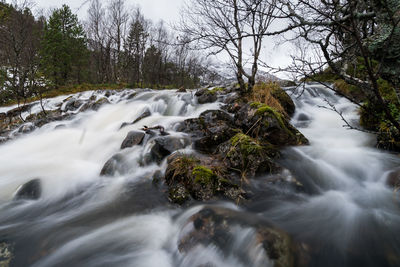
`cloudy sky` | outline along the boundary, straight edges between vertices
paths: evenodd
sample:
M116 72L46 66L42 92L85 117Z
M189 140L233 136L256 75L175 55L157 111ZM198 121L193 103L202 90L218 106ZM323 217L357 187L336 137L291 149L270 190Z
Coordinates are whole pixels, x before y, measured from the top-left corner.
M146 18L148 18L155 22L163 19L168 25L178 21L180 10L185 0L126 0L128 7L134 7L139 6ZM63 4L66 4L70 6L73 12L77 13L81 20L85 20L90 1L82 0L29 0L35 3L34 9L37 13L44 14L49 14L50 9L59 7ZM264 52L261 59L270 65L276 67L283 67L289 64L291 60L288 55L292 50L291 46L287 44L282 46L278 46L274 45L275 41L271 38L269 38L264 41ZM220 60L227 61L227 57L222 55L217 58ZM282 74L276 75L284 79L287 76ZM101 1L106 5L107 1ZM7 2L11 2L13 0L7 0Z
M177 19L179 15L179 10L184 0L126 0L128 6L133 7L140 6L142 10L146 17L152 19L153 21L157 21L161 19L167 22L173 21ZM63 4L69 5L73 11L78 13L80 19L85 19L88 6L90 1L82 6L86 1L84 0L33 0L36 4L36 8L42 8L46 9L54 7L59 7ZM105 3L108 1L101 1Z

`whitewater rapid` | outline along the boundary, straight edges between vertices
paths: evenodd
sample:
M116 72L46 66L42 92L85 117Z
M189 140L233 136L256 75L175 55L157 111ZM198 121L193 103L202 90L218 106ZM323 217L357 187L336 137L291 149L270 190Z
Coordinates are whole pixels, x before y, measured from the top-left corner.
M103 106L97 111L78 112L71 120L52 122L32 132L0 145L0 240L6 240L15 244L13 266L141 266L145 267L176 266L273 266L273 262L258 245L255 231L252 225L232 226L231 238L221 248L214 244L199 244L187 253L182 253L178 248L179 241L194 228L189 218L204 208L202 204L181 208L169 205L165 195L152 184L153 173L165 170L166 163L145 165L140 164L140 160L150 149L149 145L120 150L121 143L129 131L140 129L144 126L162 125L172 136L185 137L174 129L183 120L199 116L205 110L221 108L221 102L199 105L193 92L177 93L173 91L123 90L107 97L110 103ZM291 122L310 140L310 145L285 149L280 163L289 170L285 173L296 178L303 185L301 193L269 183L270 176L260 177L252 182L255 200L240 208L231 203L210 203L209 205L230 210L236 214L271 221L289 233L299 242L306 244L310 252L310 259L307 266L397 266L400 250L400 197L386 183L388 173L400 165L399 156L374 149L374 136L361 132L344 128L343 122L336 113L328 109L327 100L341 111L348 121L356 125L358 120L357 107L323 86L310 84L303 89L286 88L296 103L296 112ZM16 188L34 178L41 178L44 192L40 200L12 201ZM132 163L126 173L113 177L99 176L105 162L116 153L120 153ZM152 115L121 129L122 123L134 121L147 109ZM72 97L87 99L94 95L98 98L104 97L104 92L89 92ZM48 107L57 108L66 97L60 97L47 103ZM182 150L189 153L192 147L188 146ZM131 98L133 92L138 93Z

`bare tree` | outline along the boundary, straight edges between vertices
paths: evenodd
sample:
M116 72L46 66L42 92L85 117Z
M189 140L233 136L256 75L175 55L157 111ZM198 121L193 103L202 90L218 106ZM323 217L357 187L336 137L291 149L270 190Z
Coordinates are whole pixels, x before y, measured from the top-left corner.
M16 2L12 5L3 4L2 8L5 12L0 29L0 65L2 69L1 73L5 88L1 89L8 91L19 104L23 101L25 103L26 99L34 94L38 86L37 81L38 77L39 65L38 51L40 43L40 38L43 26L40 22L36 21L30 10L30 4L27 0L22 2Z
M190 42L197 42L198 48L211 50L210 54L218 54L225 51L229 56L235 68L237 78L242 93L246 93L252 90L255 82L262 45L263 39L275 17L275 1L270 2L258 0L190 0L183 11L180 25L178 29L190 38ZM250 55L246 54L246 47L250 47ZM248 62L252 70L247 71L246 67ZM248 87L245 83L246 77L248 81Z
M126 35L127 29L127 25L129 20L129 16L126 5L125 0L111 0L108 7L109 11L108 15L110 24L109 27L109 31L110 37L113 41L114 67L114 77L117 82L120 78L121 74L120 75L122 65L120 65L121 59L121 53Z
M358 87L369 101L375 103L382 108L386 119L400 132L400 124L393 115L380 90L379 79L383 77L389 79L393 84L393 90L399 99L400 94L398 78L400 71L395 75L388 75L387 66L391 62L400 62L400 52L397 45L400 40L399 17L400 4L396 1L377 1L373 0L353 1L341 1L335 0L327 1L305 0L294 1L279 0L279 18L284 18L289 21L288 26L267 35L280 34L293 29L296 33L296 37L300 38L311 44L321 52L321 57L315 61L303 58L294 57L295 64L293 69L300 70L299 66L303 66L304 74L308 75L319 72L328 67L337 75L347 83Z

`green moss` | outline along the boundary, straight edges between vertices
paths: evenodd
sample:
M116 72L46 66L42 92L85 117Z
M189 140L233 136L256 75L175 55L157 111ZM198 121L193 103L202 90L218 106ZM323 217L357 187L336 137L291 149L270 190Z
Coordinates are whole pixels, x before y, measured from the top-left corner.
M254 108L258 108L263 105L259 102L252 102L251 104L250 102L250 107Z
M182 179L182 177L187 177L189 172L199 161L198 159L192 156L182 155L174 159L170 164L172 174L171 178L169 182L170 183L174 182L174 181Z
M208 184L213 183L217 177L217 175L210 169L204 166L198 165L200 166L197 166L193 169L192 174L195 177L194 182L197 183L205 185Z
M251 154L257 154L262 152L263 148L258 142L249 136L242 133L238 133L233 137L231 139L231 143L233 147L237 148L240 152L242 154L246 157ZM230 152L229 154L228 152L228 158L229 156Z
M278 121L282 128L287 129L281 114L273 108L269 106L264 104L260 104L257 109L257 110L255 114L260 116L269 115L273 115Z

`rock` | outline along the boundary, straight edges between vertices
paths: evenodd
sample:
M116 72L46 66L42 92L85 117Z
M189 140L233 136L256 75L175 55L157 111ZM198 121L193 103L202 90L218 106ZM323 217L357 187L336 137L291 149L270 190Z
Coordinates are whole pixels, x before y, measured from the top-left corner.
M67 101L67 102L62 110L63 111L65 112L70 111L75 111L79 109L84 103L82 100L76 99L71 99Z
M168 191L168 198L170 202L181 205L190 200L190 195L185 186L181 184L177 184L170 187Z
M175 151L186 147L189 143L187 139L186 138L182 138L171 136L164 136L160 137L157 137L151 141L155 142L154 143L153 147L151 148L150 155L151 161L155 161L160 164L162 160L166 157L171 154Z
M121 145L121 149L127 148L130 147L141 144L144 138L145 134L144 132L136 131L130 131L124 140Z
M307 114L302 113L298 115L297 120L300 121L307 121L311 119L306 115Z
M272 108L264 104L256 103L244 104L239 111L235 115L235 122L244 132L248 132L250 136L259 138L262 142L266 142L279 147L293 145L301 145L308 144L308 140L295 128L288 121L285 116L276 111Z
M176 92L181 93L185 93L188 91L183 87L179 88Z
M20 186L16 191L14 198L14 200L26 199L35 200L40 198L42 193L41 180L39 179L34 179Z
M27 133L31 132L35 129L35 125L32 123L27 123L23 125L18 129L18 133Z
M108 99L106 98L100 98L100 99L96 101L96 102L91 105L91 108L96 111L102 106L106 104L109 104L110 103Z
M279 86L275 87L274 86L272 92L271 90L271 95L280 102L281 105L288 115L291 116L294 114L295 110L295 105L293 101L286 91L284 90Z
M386 184L389 186L395 189L400 189L400 169L397 169L392 171L387 175Z
M287 169L283 169L282 171L274 175L270 175L267 179L267 182L282 190L289 190L293 192L304 193L305 191L304 185L298 180L294 177L292 173Z
M223 111L219 110L209 110L202 113L198 118L185 120L178 129L178 131L182 131L189 134L194 140L194 147L199 150L203 152L210 153L214 152L217 146L221 143L230 139L238 130L236 130L234 125L233 118L227 113Z
M129 100L133 99L137 94L137 92L132 92L134 93L130 93L127 97L126 99Z
M241 197L242 191L237 185L225 178L218 175L217 174L214 169L218 168L220 171L222 167L221 167L216 160L212 161L217 165L215 167L207 164L206 162L189 155L175 154L168 157L168 164L165 176L165 182L168 187L170 202L181 204L191 198L201 201L205 201L213 199L225 199L236 200Z
M132 125L132 123L125 122L123 123L122 123L119 129L121 129L129 125Z
M224 253L230 253L239 254L244 256L251 257L252 253L252 246L259 246L264 249L266 258L273 262L273 266L282 267L290 267L296 265L296 253L295 248L299 245L293 241L287 233L268 222L262 221L253 216L246 216L246 214L240 211L236 211L228 209L211 207L206 207L189 218L187 224L191 223L194 226L180 238L178 248L181 253L187 253L196 247L200 244L207 246L212 245L216 247ZM248 237L254 240L249 240L249 246L239 247L235 247L229 246L229 242L234 239L234 229L238 226L252 227L255 231L254 235Z
M266 143L263 144L247 135L239 133L218 147L218 153L225 157L225 163L229 169L235 170L239 170L244 177L249 178L254 178L257 174L270 173L275 173L281 168L272 160L279 154L277 150L273 145Z
M211 103L216 101L217 100L217 96L215 92L211 91L206 88L200 90L195 93L195 96L197 96L198 103L200 104Z
M126 163L124 157L120 154L116 154L110 158L104 165L100 173L100 176L113 176L118 173L121 174L123 174L125 170L125 166L124 166Z
M149 109L146 109L138 118L134 120L132 124L136 123L143 119L148 117L151 116L151 113Z
M6 112L6 116L8 117L12 117L19 116L21 113L26 112L30 110L34 104L32 102L31 104L27 104L22 106L17 107Z
M11 265L11 262L13 258L13 246L6 242L0 241L0 267L7 267Z
M56 126L55 127L54 129L56 130L57 129L62 129L66 128L66 125L64 124L60 124Z

